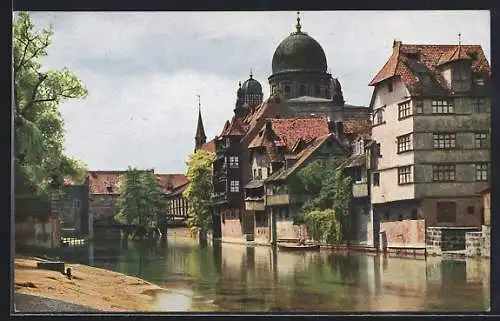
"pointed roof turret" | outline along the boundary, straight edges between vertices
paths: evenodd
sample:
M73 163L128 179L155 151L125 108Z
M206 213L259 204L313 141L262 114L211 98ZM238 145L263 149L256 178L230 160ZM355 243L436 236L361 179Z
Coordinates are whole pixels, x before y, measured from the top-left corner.
M198 117L197 128L195 137L198 138L206 138L204 127L201 114L201 110L200 95L197 95L198 99L198 108L199 112Z

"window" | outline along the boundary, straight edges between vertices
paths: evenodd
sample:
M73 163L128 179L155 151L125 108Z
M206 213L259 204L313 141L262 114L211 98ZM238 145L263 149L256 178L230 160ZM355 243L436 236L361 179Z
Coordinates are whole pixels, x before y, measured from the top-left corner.
M476 85L481 87L484 86L484 79L480 78L477 78L476 81Z
M239 181L231 181L230 188L230 192L237 193L235 192L239 192Z
M378 142L375 146L375 155L378 157L382 157L381 150L381 144L379 143Z
M453 101L449 100L433 100L432 103L432 113L435 114L445 114L454 113Z
M404 184L413 182L412 171L412 166L406 166L398 168L398 184Z
M484 97L474 97L476 98L472 98L472 102L473 112L476 113L484 113L485 111L485 102Z
M423 100L415 100L415 108L414 113L417 114L423 114L424 110L423 112Z
M456 203L454 202L438 202L436 203L437 207L437 221L440 223L452 223L456 221Z
M237 156L230 156L229 159L229 164L230 168L238 168L239 166L239 160Z
M397 152L399 153L403 152L408 151L411 149L411 134L406 134L408 135L404 135L397 138L397 144L398 144L397 148Z
M455 148L456 144L456 134L453 133L443 134L434 133L433 136L434 148L437 149L450 149Z
M257 170L255 169L253 169L253 176L255 180L257 177Z
M229 147L230 145L230 138L226 138L226 147Z
M488 181L489 172L488 163L478 163L476 164L475 165L475 173L476 181Z
M373 186L379 186L380 184L380 173L373 173Z
M433 165L433 181L439 181L443 182L450 181L455 181L455 177L456 165L443 164L441 165Z
M258 168L258 178L261 179L262 179L262 169L260 168Z
M391 92L393 91L393 85L392 81L389 81L388 84L388 91Z
M475 147L478 148L487 148L488 143L487 138L488 140L487 133L476 133L475 136Z
M469 72L470 70L467 65L466 65L462 63L457 63L459 64L456 64L453 70L453 80L456 80L461 81L468 80L469 76Z
M402 119L411 116L411 103L412 102L408 101L398 105L398 111L399 119Z
M321 94L320 86L316 86L316 96L318 96L318 98Z
M383 113L382 109L378 109L380 110L376 110L373 117L374 119L374 125L377 125L383 123Z
M468 206L467 209L467 214L472 215L474 214L475 210L474 206Z
M362 172L361 167L354 167L353 170L353 177L355 182L361 182L362 180Z

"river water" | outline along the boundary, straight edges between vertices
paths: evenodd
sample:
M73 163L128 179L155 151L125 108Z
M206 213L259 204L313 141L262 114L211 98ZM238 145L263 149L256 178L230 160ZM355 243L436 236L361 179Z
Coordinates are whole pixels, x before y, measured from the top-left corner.
M167 311L221 311L244 312L273 311L306 312L371 312L442 311L446 312L465 311L488 311L490 304L490 260L472 259L454 260L441 258L409 259L370 254L339 254L326 251L314 252L287 253L267 247L252 247L226 243L201 248L193 239L178 237L151 245L129 242L125 244L105 242L88 245L77 252L62 254L67 262L87 264L142 278L173 291L157 298L156 302L161 309Z

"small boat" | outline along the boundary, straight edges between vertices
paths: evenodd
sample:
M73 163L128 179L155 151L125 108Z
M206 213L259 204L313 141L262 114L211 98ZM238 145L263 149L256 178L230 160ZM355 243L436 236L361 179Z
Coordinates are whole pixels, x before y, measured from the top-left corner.
M282 251L315 251L320 249L320 246L316 244L308 244L300 245L296 243L295 244L287 243L278 243L277 245L281 252Z

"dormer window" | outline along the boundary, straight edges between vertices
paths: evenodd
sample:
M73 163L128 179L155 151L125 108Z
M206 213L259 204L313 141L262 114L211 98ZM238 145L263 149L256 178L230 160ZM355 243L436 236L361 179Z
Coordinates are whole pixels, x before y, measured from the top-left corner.
M465 81L469 79L470 69L470 68L467 64L463 63L456 63L454 67L453 68L453 80L456 81Z
M417 81L421 83L423 86L427 86L431 84L431 80L430 75L429 75L425 73L419 73L416 77Z

